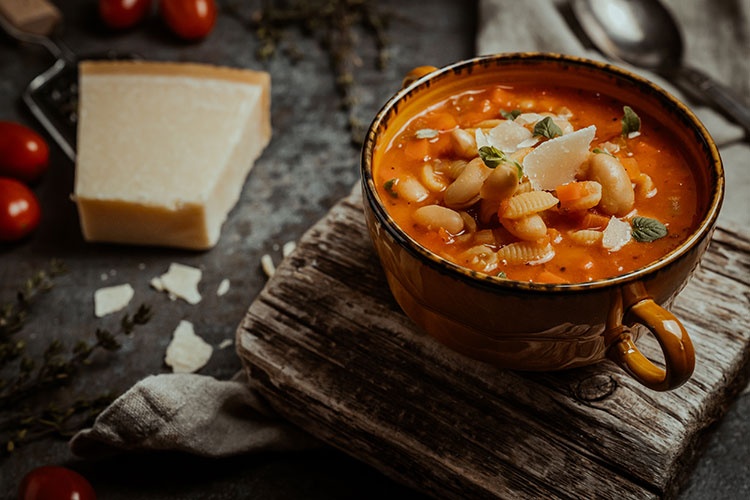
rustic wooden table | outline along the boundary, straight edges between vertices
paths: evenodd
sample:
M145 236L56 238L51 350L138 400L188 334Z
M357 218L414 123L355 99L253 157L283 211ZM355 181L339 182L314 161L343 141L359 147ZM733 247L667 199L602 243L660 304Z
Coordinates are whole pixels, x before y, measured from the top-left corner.
M53 257L64 259L72 271L40 302L22 336L37 351L53 338L70 339L92 334L97 326L113 326L117 318L94 319L92 293L99 286L130 282L136 290L135 302L146 301L157 311L153 321L125 342L121 352L97 357L78 382L63 391L60 397L93 396L107 390L121 392L147 374L166 372L162 354L179 319L193 320L197 332L214 345L232 336L247 307L266 281L258 265L260 256L297 237L346 193L358 177L358 151L349 145L345 115L339 111L326 56L314 42L299 37L305 57L295 65L280 56L263 66L254 59L256 41L236 20L222 14L212 35L203 43L188 45L176 42L156 20L128 33L113 35L99 29L93 1L59 2L66 18L65 42L77 53L90 54L112 49L139 53L151 59L196 61L270 70L273 78L273 141L255 167L215 249L204 253L85 244L81 239L75 207L67 198L72 189L73 168L58 148L52 148L52 167L37 189L45 218L32 238L18 245L0 246L0 303L11 299L19 281ZM0 496L10 499L21 476L40 464L64 464L80 471L91 480L101 498L303 498L414 498L418 495L339 452L331 450L285 455L244 456L222 460L210 460L174 454L128 456L93 462L74 461L64 441L49 439L19 447L10 457L0 459ZM472 55L476 7L448 0L407 3L390 0L383 5L392 12L392 63L383 74L373 69L374 48L362 42L364 64L357 74L359 84L357 114L366 122L399 84L402 77L412 66L427 64L441 65ZM681 498L690 499L718 498L737 499L750 497L750 419L750 395L740 397L716 429ZM26 84L52 62L41 49L18 45L0 35L0 118L36 125L17 99ZM204 268L201 289L205 298L198 308L170 300L148 289L148 279L165 271L173 260ZM203 373L226 379L241 366L232 349L217 350ZM213 292L222 278L230 278L233 284L227 296L216 298ZM747 92L747 82L730 81L738 90ZM249 14L259 2L242 7Z

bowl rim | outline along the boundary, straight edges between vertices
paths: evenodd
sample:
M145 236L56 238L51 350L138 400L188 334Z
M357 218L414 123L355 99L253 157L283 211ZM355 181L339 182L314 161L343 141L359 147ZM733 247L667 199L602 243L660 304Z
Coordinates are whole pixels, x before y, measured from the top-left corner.
M473 285L498 291L523 291L541 293L583 292L622 285L643 279L669 266L677 261L710 234L717 220L724 196L724 170L717 146L706 128L688 107L666 90L647 79L629 71L611 64L581 57L548 52L516 52L486 55L463 60L445 66L420 78L397 92L378 111L368 129L362 149L360 164L362 186L365 197L364 202L369 204L378 220L393 239L415 257L438 271ZM487 67L493 64L519 62L525 61L549 62L585 67L627 80L638 87L646 87L656 94L657 98L665 100L673 106L667 112L680 116L703 141L706 147L716 181L705 215L692 233L677 247L665 255L641 268L622 274L589 282L562 284L538 283L500 278L466 268L441 257L420 244L412 238L396 224L381 201L374 184L372 158L378 135L377 131L392 111L397 112L398 104L413 93L429 87L432 81L451 72L459 75L468 69L470 73L476 66Z

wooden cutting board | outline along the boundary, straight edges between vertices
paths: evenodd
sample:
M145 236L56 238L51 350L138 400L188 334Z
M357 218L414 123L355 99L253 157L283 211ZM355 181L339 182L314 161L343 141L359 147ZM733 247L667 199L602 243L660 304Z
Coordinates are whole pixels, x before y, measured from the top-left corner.
M250 308L238 331L238 348L250 377L279 413L305 430L401 482L439 498L667 498L675 496L700 448L700 439L707 426L721 416L729 402L747 380L750 370L750 242L746 237L719 228L698 272L672 306L689 331L696 350L696 371L688 383L673 392L659 393L645 389L608 361L594 366L554 373L525 373L503 370L460 356L417 329L398 307L391 296L365 227L358 188L352 195L337 205L301 239L295 252L284 261ZM648 335L638 345L651 359L659 359L657 343Z

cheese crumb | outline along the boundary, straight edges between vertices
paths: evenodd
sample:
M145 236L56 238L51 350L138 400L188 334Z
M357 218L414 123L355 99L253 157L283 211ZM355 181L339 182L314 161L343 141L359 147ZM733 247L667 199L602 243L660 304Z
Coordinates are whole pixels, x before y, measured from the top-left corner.
M172 340L168 346L166 352L165 363L172 368L174 373L191 373L196 371L205 366L211 357L213 348L194 332L193 324L187 320L182 320L174 331Z
M223 349L233 345L233 340L231 339L226 339L222 341L218 346L219 349Z
M283 245L282 250L282 256L285 258L291 254L296 248L296 243L293 241L288 241Z
M166 273L152 279L150 283L156 290L169 292L171 297L172 295L182 299L191 304L196 304L200 302L202 298L198 290L198 285L202 277L202 272L200 269L173 262Z
M119 311L126 307L134 295L134 290L130 284L124 284L116 286L101 288L95 291L94 295L95 311L95 317L101 317Z
M220 283L217 289L216 294L218 296L222 296L226 294L229 290L230 288L230 283L229 279L223 279Z
M270 255L264 254L261 258L261 266L265 274L270 278L274 275L276 269L272 259Z
M603 233L602 242L602 246L611 252L619 251L623 247L632 239L630 224L622 221L613 216L612 216L606 228Z

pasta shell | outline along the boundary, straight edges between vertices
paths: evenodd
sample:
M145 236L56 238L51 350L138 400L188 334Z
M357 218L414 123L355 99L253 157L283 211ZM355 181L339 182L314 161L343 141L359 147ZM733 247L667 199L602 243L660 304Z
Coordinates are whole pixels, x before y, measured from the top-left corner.
M519 194L510 198L503 203L501 214L503 218L514 219L534 214L551 208L557 205L558 199L550 193L543 191L531 191L531 192Z
M600 243L602 239L602 232L594 230L587 230L583 229L585 230L571 231L568 235L570 239L577 244L581 245L588 246Z
M548 261L554 257L555 253L554 249L551 243L518 242L512 243L501 248L497 253L497 257L509 264L540 264Z

